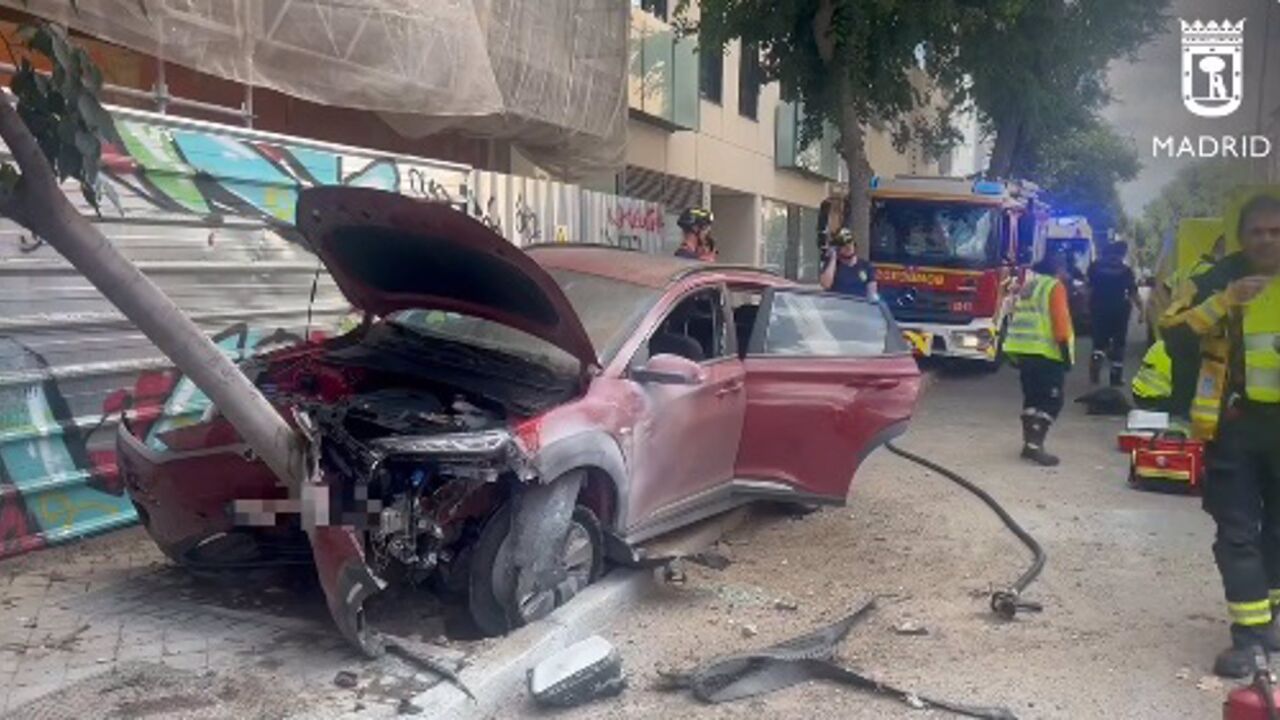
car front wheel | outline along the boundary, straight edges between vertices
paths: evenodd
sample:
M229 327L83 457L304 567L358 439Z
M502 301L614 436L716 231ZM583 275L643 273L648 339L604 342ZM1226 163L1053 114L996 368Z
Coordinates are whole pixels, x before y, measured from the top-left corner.
M502 635L526 624L542 614L539 609L546 598L534 593L517 593L513 586L515 582L511 536L513 508L509 501L489 518L476 542L470 566L469 601L470 615L480 630L487 636ZM564 575L562 586L578 590L598 579L604 567L604 543L600 522L589 508L580 505L575 507L569 527L563 538L547 550L556 553L556 560ZM555 601L557 605L569 599L557 590Z

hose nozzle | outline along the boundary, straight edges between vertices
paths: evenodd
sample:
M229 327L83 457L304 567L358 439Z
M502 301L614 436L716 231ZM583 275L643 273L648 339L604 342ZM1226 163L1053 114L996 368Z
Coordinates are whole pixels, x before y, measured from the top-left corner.
M1022 600L1018 592L1010 589L997 591L992 594L990 603L993 611L999 616L1007 620L1013 620L1019 611L1028 612L1043 612L1043 605L1036 602Z

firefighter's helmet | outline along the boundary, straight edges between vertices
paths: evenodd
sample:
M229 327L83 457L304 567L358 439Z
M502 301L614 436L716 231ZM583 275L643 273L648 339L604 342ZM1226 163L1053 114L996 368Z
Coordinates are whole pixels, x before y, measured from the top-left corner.
M712 225L714 220L711 211L700 207L693 207L685 210L678 219L677 224L682 230L689 231L695 231Z

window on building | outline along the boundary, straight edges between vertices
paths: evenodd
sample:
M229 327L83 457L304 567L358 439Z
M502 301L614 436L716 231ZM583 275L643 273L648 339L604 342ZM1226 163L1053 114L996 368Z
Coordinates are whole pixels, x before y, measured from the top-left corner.
M699 82L700 95L704 99L717 104L721 104L723 95L723 77L724 73L723 50L718 48L700 47L699 52L700 73Z
M759 101L761 82L761 73L759 57L759 48L755 45L744 45L740 56L739 73L739 99L738 103L740 115L754 120L758 119Z
M668 19L668 4L667 0L632 0L633 6L637 6L642 10L664 21Z

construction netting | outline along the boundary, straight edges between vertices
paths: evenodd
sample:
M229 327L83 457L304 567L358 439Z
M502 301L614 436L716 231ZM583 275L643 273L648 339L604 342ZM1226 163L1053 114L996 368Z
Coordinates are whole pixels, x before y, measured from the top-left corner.
M399 132L413 138L451 128L492 137L511 138L536 161L572 175L620 167L625 149L628 5L624 0L76 0L6 0L0 4L63 23L92 36L215 76L325 104L378 111Z

